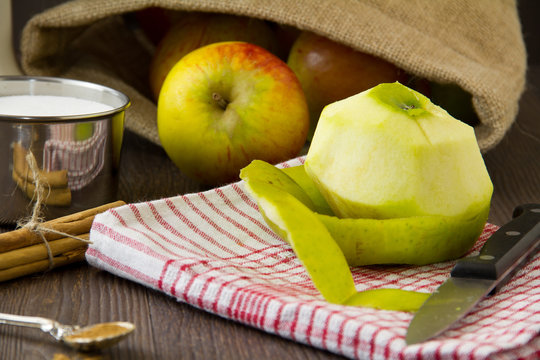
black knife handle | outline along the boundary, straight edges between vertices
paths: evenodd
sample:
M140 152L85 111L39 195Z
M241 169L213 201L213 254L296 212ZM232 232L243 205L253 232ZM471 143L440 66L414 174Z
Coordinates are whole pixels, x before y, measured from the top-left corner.
M455 266L451 272L451 277L478 278L492 280L502 280L509 277L510 273L524 263L528 258L536 253L536 249L540 244L540 204L527 204L516 207L513 214L514 219L501 227L487 240L480 252L479 255L458 260Z

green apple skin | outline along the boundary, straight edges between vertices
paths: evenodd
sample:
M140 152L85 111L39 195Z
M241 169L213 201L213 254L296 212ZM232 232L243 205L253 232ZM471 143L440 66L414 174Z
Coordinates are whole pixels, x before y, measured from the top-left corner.
M439 216L484 221L485 216L481 216L490 205L493 187L477 144L473 128L451 116L441 108L431 103L426 96L397 83L381 84L369 90L327 106L323 112L306 158L305 167L307 173L314 181L336 215L342 218L361 218L384 219L418 216Z
M170 158L184 173L204 184L214 186L238 180L239 170L257 158L273 164L287 160L297 155L305 144L309 123L309 118L306 101L298 80L285 62L261 47L243 42L220 42L202 47L183 57L170 72L165 81L158 101L157 116L158 133L163 147Z
M290 245L310 276L314 284L327 302L346 305L371 307L379 309L401 311L416 311L430 294L393 289L376 289L360 292L356 291L353 278L346 258L338 245L314 211L308 208L299 198L305 200L305 195L300 187L282 171L267 163L260 161L254 161L241 171L241 178L245 180L246 188L257 201L261 214L271 229Z
M489 213L489 207L486 207L472 218L441 216L417 216L388 219L351 218L347 219L324 215L318 215L319 219L325 226L343 252L349 264L353 266L358 266L382 264L397 264L424 265L456 259L464 255L474 244L482 232Z
M281 170L270 164L264 161L258 160L253 160L249 165L240 170L240 179L253 181L264 182L272 186L290 194L311 210L318 212L318 209L303 187L298 184L296 180L289 176L290 172L283 169ZM318 196L322 198L322 194Z
M389 310L407 312L416 312L424 303L431 294L392 288L378 288L355 293L342 304L350 306L356 306L369 307L381 310Z
M195 13L183 14L176 19L158 45L152 58L149 70L150 87L155 99L158 99L161 87L168 73L177 62L184 56L194 50L209 44L227 41L241 41L258 45L273 53L278 51L278 43L272 28L261 20L248 17L213 13Z
M326 105L353 95L384 82L405 81L406 77L405 72L386 60L355 50L350 47L305 30L298 37L291 48L287 62L299 79L307 99L310 115L310 132L307 138L311 138L316 127L321 112Z
M295 197L286 191L274 185L273 181L269 181L263 176L263 182L255 179L250 179L250 173L254 173L252 168L241 173L241 178L246 181L246 188L256 199L262 216L273 231L293 247L294 251L308 272L315 286L326 300L332 303L343 303L355 292L354 281L345 257L322 223L317 219L315 213L308 208Z
M313 208L305 204L319 214L330 215L334 215L332 210L318 189L316 185L313 181L307 174L303 165L286 168L281 169L282 172L290 177L295 183L299 185L302 190L307 194L313 204ZM292 194L301 200L301 198L294 193ZM289 190L290 194L292 192Z

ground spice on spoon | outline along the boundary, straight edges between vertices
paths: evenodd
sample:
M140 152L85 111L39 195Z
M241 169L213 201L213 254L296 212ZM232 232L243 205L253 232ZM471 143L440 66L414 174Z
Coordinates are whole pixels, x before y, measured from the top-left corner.
M64 337L65 341L75 342L83 340L93 341L104 338L109 338L119 336L132 330L124 326L114 323L101 323L84 328L71 334Z

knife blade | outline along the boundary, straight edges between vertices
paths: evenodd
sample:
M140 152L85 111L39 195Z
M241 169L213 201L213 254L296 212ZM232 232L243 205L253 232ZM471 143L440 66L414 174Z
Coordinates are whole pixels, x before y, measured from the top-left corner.
M450 277L430 296L416 313L408 327L405 339L407 345L423 342L441 334L472 310L477 303L500 288L530 257L536 253L540 244L540 204L524 204L515 208L512 220L498 229L486 242L478 255L458 260L451 272Z

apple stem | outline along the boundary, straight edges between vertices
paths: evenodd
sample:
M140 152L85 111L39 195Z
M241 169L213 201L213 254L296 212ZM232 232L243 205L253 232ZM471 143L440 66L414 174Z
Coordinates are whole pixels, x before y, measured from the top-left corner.
M219 93L215 92L212 95L213 100L217 103L217 105L221 107L224 111L229 103L229 102L220 95Z

